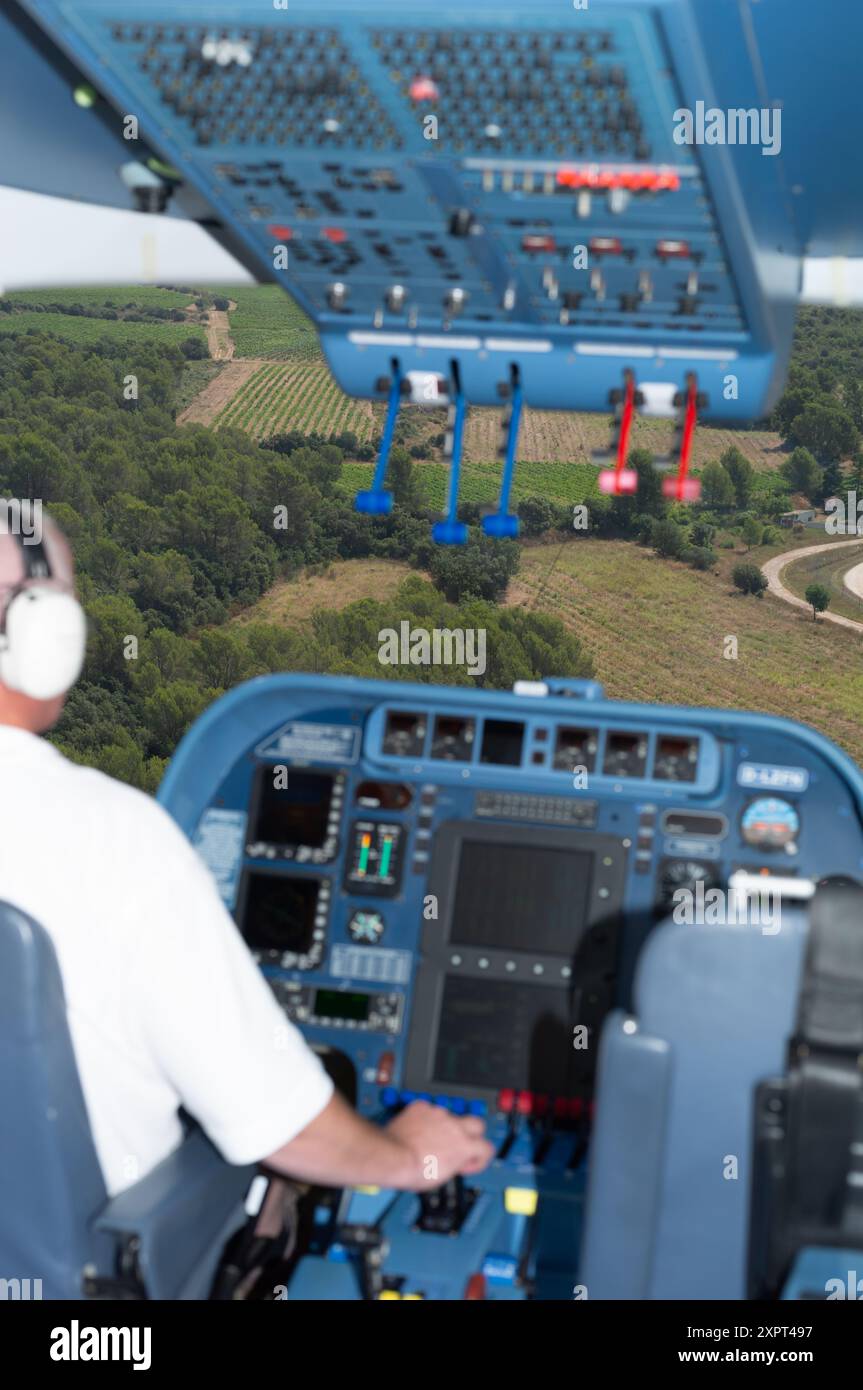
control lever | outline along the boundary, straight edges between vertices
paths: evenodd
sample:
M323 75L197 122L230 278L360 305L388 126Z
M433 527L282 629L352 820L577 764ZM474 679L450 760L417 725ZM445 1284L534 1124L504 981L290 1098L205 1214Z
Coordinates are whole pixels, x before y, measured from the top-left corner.
M420 1196L420 1214L416 1229L437 1234L455 1234L460 1230L476 1199L476 1191L465 1186L464 1181L459 1175L437 1188Z
M504 460L500 495L497 512L483 517L482 528L486 535L497 537L512 537L518 534L519 526L518 517L509 511L510 498L516 463L517 444L522 407L522 391L517 366L512 366L510 381L499 388L503 397L509 402L502 419L502 432L501 453Z
M595 462L602 463L614 456L615 468L604 468L599 472L598 483L601 493L615 496L635 494L639 478L636 470L627 467L630 434L635 418L637 406L643 403L643 397L637 389L633 371L627 368L624 372L624 387L610 392L610 399L615 411L612 440L608 451L596 451L593 456Z
M398 361L394 359L392 365L392 376L388 379L383 379L377 384L388 391L388 409L376 467L371 489L358 491L355 498L355 511L373 515L389 515L393 505L393 494L385 488L385 483L398 415L402 398L410 388L402 373Z
M467 526L457 519L458 497L462 459L463 439L467 408L467 402L463 391L458 363L454 360L451 365L451 396L444 452L449 459L450 474L447 501L447 514L445 519L435 523L432 529L433 540L438 544L459 545L467 542Z
M362 1296L365 1301L377 1301L384 1287L383 1264L389 1250L389 1244L377 1227L360 1224L346 1224L337 1228L335 1239L356 1257Z
M671 455L666 460L656 459L657 464L677 464L677 476L664 479L662 489L665 497L679 501L697 501L700 496L700 481L688 475L691 460L698 409L707 404L706 396L698 391L695 373L688 373L685 391L677 393L674 398L674 403L679 412Z

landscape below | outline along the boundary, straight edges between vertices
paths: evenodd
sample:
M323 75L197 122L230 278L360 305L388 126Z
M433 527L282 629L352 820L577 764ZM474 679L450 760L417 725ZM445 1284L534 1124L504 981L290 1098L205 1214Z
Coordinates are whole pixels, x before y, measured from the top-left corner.
M832 539L824 529L778 528L779 517L796 505L819 506L836 491L863 486L863 316L843 310L801 310L788 389L770 420L748 431L699 429L695 459L703 489L702 505L688 509L664 502L650 460L665 445L665 422L639 421L632 455L641 483L635 499L600 498L589 454L608 439L608 417L526 412L515 492L523 522L520 542L492 543L475 535L459 553L430 545L429 520L444 505L443 412L403 411L392 462L397 505L388 519L362 519L352 509L353 492L368 484L382 425L382 407L344 397L330 377L307 319L274 287L127 287L30 292L0 300L0 480L7 496L41 497L72 538L91 627L90 656L54 738L70 755L152 790L183 731L211 700L238 681L269 670L307 670L507 687L515 680L556 672L598 677L613 697L758 709L805 720L860 756L863 701L857 633L810 617L760 589L751 576L773 555ZM414 626L487 629L488 669L479 677L455 667L381 666L379 633L405 620ZM468 430L462 516L476 527L482 505L495 502L499 479L497 411L473 411ZM863 604L842 587L842 574L861 552L851 549L790 564L783 581L802 598L812 580L826 581L831 609L863 621Z

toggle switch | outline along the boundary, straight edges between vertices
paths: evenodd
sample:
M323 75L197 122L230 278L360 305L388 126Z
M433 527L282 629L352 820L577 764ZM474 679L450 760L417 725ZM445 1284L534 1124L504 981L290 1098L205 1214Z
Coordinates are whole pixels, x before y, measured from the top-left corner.
M595 269L590 272L590 286L591 290L597 299L601 301L605 299L605 282L602 273L599 269Z

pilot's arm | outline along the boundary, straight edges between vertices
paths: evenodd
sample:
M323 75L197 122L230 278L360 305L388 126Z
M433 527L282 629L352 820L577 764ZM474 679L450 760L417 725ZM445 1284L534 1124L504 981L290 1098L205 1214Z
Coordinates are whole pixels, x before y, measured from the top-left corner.
M439 1107L417 1102L382 1129L360 1118L337 1094L321 1062L283 1013L221 901L211 876L185 838L160 808L153 808L161 821L158 884L141 886L146 897L152 890L159 903L136 958L136 986L148 1048L185 1109L195 1117L227 1160L238 1164L263 1161L290 1176L331 1185L371 1184L417 1190L442 1183L457 1174L479 1172L492 1158L481 1119L456 1117Z

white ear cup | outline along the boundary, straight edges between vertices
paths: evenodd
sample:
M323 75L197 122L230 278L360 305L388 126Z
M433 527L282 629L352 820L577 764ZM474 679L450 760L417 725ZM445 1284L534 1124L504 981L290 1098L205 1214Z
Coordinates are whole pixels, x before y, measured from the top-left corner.
M35 585L18 592L10 603L5 618L5 645L0 655L0 681L8 687L38 700L52 699L70 689L81 672L86 650L86 619L81 607L73 595L45 586Z

